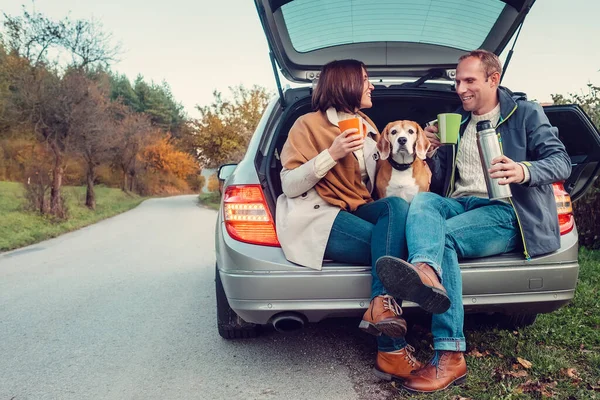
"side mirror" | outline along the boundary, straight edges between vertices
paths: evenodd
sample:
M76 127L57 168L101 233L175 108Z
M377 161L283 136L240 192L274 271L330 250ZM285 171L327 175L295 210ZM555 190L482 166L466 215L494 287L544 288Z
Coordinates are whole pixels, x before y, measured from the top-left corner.
M225 180L230 177L238 165L236 164L224 164L220 166L219 165L218 173L217 173L219 184L219 191L221 195L223 191L223 189L222 191Z

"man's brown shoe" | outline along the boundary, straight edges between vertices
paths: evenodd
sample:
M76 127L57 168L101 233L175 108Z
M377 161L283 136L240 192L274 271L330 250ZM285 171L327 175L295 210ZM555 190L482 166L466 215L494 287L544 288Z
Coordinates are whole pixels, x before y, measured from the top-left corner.
M453 384L460 384L465 380L467 373L467 367L463 352L440 351L435 362L430 361L425 367L413 373L405 379L403 386L407 390L415 392L433 392L445 389Z
M407 329L406 321L401 317L402 311L400 307L391 295L381 295L374 298L367 309L359 326L359 328L368 333L377 336L384 334L391 337L404 337Z
M390 381L394 379L398 379L402 380L410 376L411 372L419 370L423 365L414 357L413 353L415 350L412 346L408 345L404 348L393 352L378 352L377 355L376 364L373 370L374 375L383 380Z
M398 258L390 256L381 256L376 263L376 271L385 288L389 294L398 299L411 301L417 303L420 307L429 312L435 314L441 314L448 310L450 306L450 300L436 273L431 266L425 263L418 263L414 266L407 262Z

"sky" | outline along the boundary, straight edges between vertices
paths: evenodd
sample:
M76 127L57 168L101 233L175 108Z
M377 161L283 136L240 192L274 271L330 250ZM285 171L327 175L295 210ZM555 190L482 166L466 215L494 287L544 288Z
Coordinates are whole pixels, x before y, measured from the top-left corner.
M268 54L268 46L252 0L171 0L167 1L147 0L38 0L34 3L18 0L1 0L0 12L20 16L22 4L54 19L61 19L68 15L74 19L94 19L101 22L105 31L111 33L115 44L120 43L123 50L119 62L112 65L112 69L129 77L132 82L139 73L149 82L168 82L176 101L182 103L189 117L197 117L196 105L204 106L212 103L214 90L222 91L225 96L229 95L229 87L243 84L248 87L257 84L275 91L276 85ZM597 19L600 14L600 0L537 0L526 20L502 84L515 91L526 92L531 100L551 101L551 94L585 93L589 82L600 86L600 50L597 45L600 29Z

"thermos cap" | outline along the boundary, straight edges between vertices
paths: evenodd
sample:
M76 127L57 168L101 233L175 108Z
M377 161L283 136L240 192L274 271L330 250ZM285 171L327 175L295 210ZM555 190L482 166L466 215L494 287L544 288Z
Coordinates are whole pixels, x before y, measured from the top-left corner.
M490 120L481 120L483 121L478 121L476 125L476 131L482 131L488 129L494 129Z

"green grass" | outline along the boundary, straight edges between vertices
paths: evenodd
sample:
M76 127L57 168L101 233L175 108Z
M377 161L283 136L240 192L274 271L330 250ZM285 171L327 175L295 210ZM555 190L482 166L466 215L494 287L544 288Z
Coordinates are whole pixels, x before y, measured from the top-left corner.
M23 188L20 183L8 182L0 182L0 251L5 251L21 247L48 239L83 227L131 209L137 205L146 198L124 193L119 189L100 187L95 187L96 199L96 210L92 211L84 206L86 187L62 187L68 210L69 219L62 221L53 219L35 212L26 211Z
M552 313L540 315L534 325L516 331L499 329L493 326L485 327L477 326L477 321L473 318L466 323L468 378L464 385L431 395L410 395L402 389L396 399L458 399L462 397L469 399L538 399L545 398L568 399L600 399L600 251L592 251L581 248L579 253L580 269L579 281L574 300L568 305ZM426 360L431 353L430 343L431 335L425 340L420 336L417 345L419 358ZM532 362L528 370L519 364L517 357ZM508 372L519 373L527 375L520 377L509 376Z
M219 210L220 206L220 201L221 195L217 192L212 192L210 193L200 193L198 197L198 203L207 207L215 210Z

